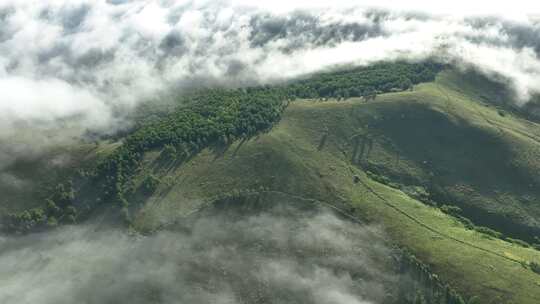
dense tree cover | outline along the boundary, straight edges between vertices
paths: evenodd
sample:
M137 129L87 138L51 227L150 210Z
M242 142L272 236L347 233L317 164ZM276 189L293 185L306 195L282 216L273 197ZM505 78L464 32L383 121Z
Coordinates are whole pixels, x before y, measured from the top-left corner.
M271 87L254 87L238 89L210 89L182 97L183 105L169 114L148 120L125 138L122 145L90 172L84 172L77 183L101 187L92 191L104 194L97 201L114 203L122 208L122 213L129 218L129 195L135 192L133 177L139 167L145 151L161 150L163 158L173 161L182 161L212 143L228 144L236 139L249 137L269 128L280 119L281 114L289 101L295 98L362 97L373 100L377 93L409 89L413 84L434 79L436 72L442 67L432 63L398 63L380 63L369 66L339 71L316 74L308 78ZM67 188L60 184L47 201L45 207L29 210L9 216L10 227L16 230L25 231L39 227L54 226L58 223L76 222L78 215L76 207L76 193L71 182ZM158 188L159 180L153 176L148 176L143 180L141 192L148 194Z
M400 91L409 89L415 84L434 80L436 73L441 69L441 65L429 62L416 64L403 62L397 62L395 63L380 63L364 67L360 67L348 70L316 74L309 78L289 85L288 88L293 95L302 98L327 98L332 97L336 98L363 97L367 99L373 99L376 94L394 91Z
M250 88L246 89L225 90L221 89L208 91L194 95L190 105L181 108L160 120L149 124L142 127L126 138L124 144L107 159L97 166L96 176L102 183L106 196L120 205L125 213L129 205L125 195L134 190L126 187L146 151L160 149L172 159L182 160L213 142L228 143L238 138L251 136L270 127L278 121L286 105L285 101L291 97L281 88ZM155 179L149 178L144 181L145 192L158 188Z
M73 184L70 180L66 185L60 184L56 187L49 198L45 200L45 206L41 208L34 208L17 213L9 214L8 217L8 229L19 232L27 232L33 230L42 229L48 227L54 227L61 223L75 223L78 212L73 203L75 196Z
M183 160L213 142L227 144L238 138L248 137L269 128L278 121L290 97L283 87L261 87L255 88L227 90L223 89L209 90L192 95L187 106L181 107L164 117L142 126L126 138L121 146L89 172L84 172L82 179L91 179L80 183L101 187L102 191L95 189L94 192L104 193L99 201L117 203L122 209L122 214L128 216L128 195L134 192L132 178L139 166L145 152L152 150L163 150L164 156L172 160ZM77 218L77 210L73 202L77 200L71 181L68 186L59 185L47 201L45 207L31 209L8 216L8 228L17 231L24 232L58 224L75 222ZM143 194L149 194L156 189L160 181L154 175L148 175L141 184Z
M161 182L159 178L152 174L148 174L144 179L142 183L142 187L143 191L149 194L153 193L157 188Z

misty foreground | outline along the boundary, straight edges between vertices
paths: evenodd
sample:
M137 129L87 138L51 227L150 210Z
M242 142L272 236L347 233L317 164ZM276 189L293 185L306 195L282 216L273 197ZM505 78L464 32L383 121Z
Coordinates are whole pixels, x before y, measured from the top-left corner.
M0 187L0 303L222 303L355 303L540 304L540 61L539 22L533 17L483 17L423 14L357 7L319 10L287 3L287 12L276 13L227 1L194 2L172 1L48 1L0 0ZM360 66L339 70L340 65Z
M10 233L2 257L23 256L14 250L32 242L56 248L49 236L119 244L99 247L112 250L109 258L120 266L114 273L126 273L124 284L105 293L112 298L132 287L131 277L139 284L132 293L144 300L156 295L156 301L168 302L168 289L152 281L152 270L138 272L148 281L129 273L133 262L160 252L161 240L173 236L186 244L205 243L194 237L206 215L218 224L203 237L211 241L223 232L223 238L207 246L191 247L172 242L173 250L182 253L177 262L194 266L183 272L167 267L184 286L200 286L207 296L209 290L228 290L240 303L256 294L263 299L298 299L298 294L306 295L305 302L325 299L335 292L311 293L292 283L278 286L271 278L261 277L260 263L245 263L251 271L225 271L237 280L214 280L216 263L197 264L209 252L219 256L229 245L228 236L245 235L231 228L243 221L227 213L254 197L279 196L274 202L298 201L338 208L343 216L382 227L388 240L382 243L361 237L365 227L358 227L359 239L375 247L362 247L366 254L354 258L371 267L357 273L355 263L344 268L332 258L344 256L339 246L324 253L303 247L296 224L307 226L303 214L290 225L277 218L273 231L289 230L287 256L295 272L286 267L274 274L290 274L319 292L320 273L332 273L331 279L341 282L338 294L377 304L407 299L430 303L540 303L540 205L540 161L540 128L534 115L512 104L512 94L503 86L481 76L430 63L419 64L397 63L321 74L282 86L207 91L170 113L156 116L129 134L64 148L60 147L41 158L22 159L2 171L0 210L4 220L2 228ZM271 261L282 252L253 236L250 240L258 246L234 244L247 253L262 248L257 258L237 253L222 261ZM63 224L90 223L104 215L118 225L147 236L138 240L99 224L96 232ZM224 210L228 224L207 211L215 202L230 202ZM42 263L35 262L27 273L29 278L39 278ZM5 280L10 283L26 272L11 267ZM404 252L399 263L392 263L393 250L383 248L398 248ZM98 252L91 241L89 247L69 257L87 257L81 252ZM327 272L316 271L302 264L306 260ZM50 186L36 172L50 173ZM200 285L194 285L184 277L190 273ZM74 269L92 264L75 260ZM371 251L382 259L365 260ZM314 241L327 239L319 230ZM346 240L354 247L356 236ZM186 297L195 293L187 292L174 297ZM102 290L115 285L102 283ZM264 228L265 217L257 217ZM85 236L69 236L71 231ZM36 256L19 261L34 261ZM336 234L332 239L347 238Z
M395 249L391 249L379 229L345 220L326 209L304 203L260 204L237 204L230 202L219 207L210 208L167 229L148 236L132 235L103 223L90 223L85 225L64 227L53 232L32 234L22 237L0 237L0 302L5 303L275 303L404 303L415 300L414 288L420 286L399 269L400 255Z

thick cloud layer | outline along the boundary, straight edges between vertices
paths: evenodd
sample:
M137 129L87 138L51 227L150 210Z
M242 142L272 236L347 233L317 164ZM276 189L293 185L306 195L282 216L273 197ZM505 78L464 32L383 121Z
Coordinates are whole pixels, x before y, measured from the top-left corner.
M429 10L419 12L420 5L412 6L415 12L406 12L407 6L400 5L396 11L378 1L367 2L378 5L377 9L355 6L354 1L341 1L331 9L323 9L323 5L309 5L306 0L297 5L285 5L285 1L275 1L247 6L253 1L207 1L51 0L47 1L25 0L5 0L0 2L0 126L0 141L17 137L21 125L34 130L59 130L58 121L75 121L70 136L80 135L88 128L98 131L113 130L123 125L125 116L138 102L161 98L171 92L195 86L229 85L234 86L275 81L296 76L339 64L366 64L373 61L401 58L416 60L434 56L441 61L476 67L488 75L502 75L515 90L519 104L526 102L531 95L540 91L540 22L532 17L475 17L471 15L431 14Z
M396 270L395 253L386 246L377 229L347 222L327 212L303 212L284 206L265 212L246 215L228 212L224 214L216 213L199 218L181 231L163 231L151 236L143 237L130 236L123 232L95 226L81 226L62 228L54 232L20 237L0 238L0 302L5 304L48 303L229 303L348 303L352 304L383 303L394 303L401 278Z

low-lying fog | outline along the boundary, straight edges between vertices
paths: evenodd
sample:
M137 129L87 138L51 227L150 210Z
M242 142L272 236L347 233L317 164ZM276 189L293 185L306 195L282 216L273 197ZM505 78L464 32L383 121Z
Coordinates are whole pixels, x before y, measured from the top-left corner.
M41 303L45 304L80 303L245 303L393 303L398 292L397 253L386 246L380 230L341 219L327 211L302 211L289 207L280 206L267 211L249 214L213 212L197 218L179 228L159 232L149 236L131 235L122 230L95 224L63 227L51 232L20 236L0 237L0 302L6 304Z

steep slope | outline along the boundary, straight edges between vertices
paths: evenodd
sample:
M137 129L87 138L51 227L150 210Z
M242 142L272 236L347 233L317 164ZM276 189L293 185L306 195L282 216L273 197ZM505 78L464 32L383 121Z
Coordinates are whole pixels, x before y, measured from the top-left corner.
M456 205L462 208L465 216L477 224L484 225L516 237L531 241L540 234L540 177L535 173L540 171L540 126L517 116L483 104L472 95L467 95L452 89L454 75L450 71L440 74L437 83L420 86L419 91L406 100L399 100L391 97L365 111L358 111L359 119L365 123L363 130L373 142L373 149L368 157L356 160L359 166L404 185L425 187L435 203ZM406 98L402 95L396 98Z
M283 197L333 207L347 217L381 225L394 243L419 258L444 282L448 283L472 303L540 303L540 275L532 270L531 263L540 263L540 252L515 238L534 243L540 232L540 126L507 105L508 95L492 82L475 76L465 76L453 70L446 70L438 74L436 81L415 86L413 90L383 94L369 98L299 99L289 104L278 124L264 133L233 140L226 138L218 143L196 140L198 146L208 147L180 158L171 157L171 147L162 148L161 141L169 142L171 124L157 120L153 128L145 129L131 140L145 145L143 150L117 149L118 144L84 145L50 153L50 157L35 162L19 163L7 172L22 179L35 181L39 188L22 194L10 190L0 203L0 215L42 205L47 195L45 190L64 180L86 164L94 164L112 151L121 151L113 164L134 164L130 174L105 175L106 187L91 183L76 186L78 194L71 198L72 189L62 190L56 202L67 201L63 218L100 206L97 212L122 207L123 216L134 229L144 233L150 233L171 225L217 201L234 202L231 198L258 197L270 204ZM60 155L73 159L61 171L47 165ZM194 121L202 127L217 120L206 118L204 107ZM109 201L103 201L101 190L122 189ZM184 123L179 111L180 116L169 117L173 123ZM345 85L337 96L341 98L351 89ZM248 107L246 112L256 118L258 112ZM314 88L299 87L299 91L309 93ZM50 174L50 182L43 182L42 174ZM237 106L234 93L229 100ZM90 212L77 220L96 213Z
M298 100L290 105L279 124L268 133L224 148L216 147L205 150L181 165L167 164L160 160L159 151L147 153L139 180L152 172L161 182L150 198L141 198L141 208L133 215L133 226L142 231L152 231L169 224L224 196L240 196L246 192L275 192L334 205L358 218L382 224L396 244L409 250L430 266L432 270L466 297L482 303L536 303L540 301L540 276L526 266L531 262L540 262L540 252L470 229L455 217L442 212L435 205L457 205L463 208L463 216L470 218L478 225L487 225L498 231L529 239L538 228L539 211L538 194L539 146L537 140L540 130L537 125L508 113L502 116L496 108L484 106L471 94L467 95L457 91L449 84L455 72L442 72L435 83L418 85L414 91L380 95L374 102L366 103L358 99L331 101Z

